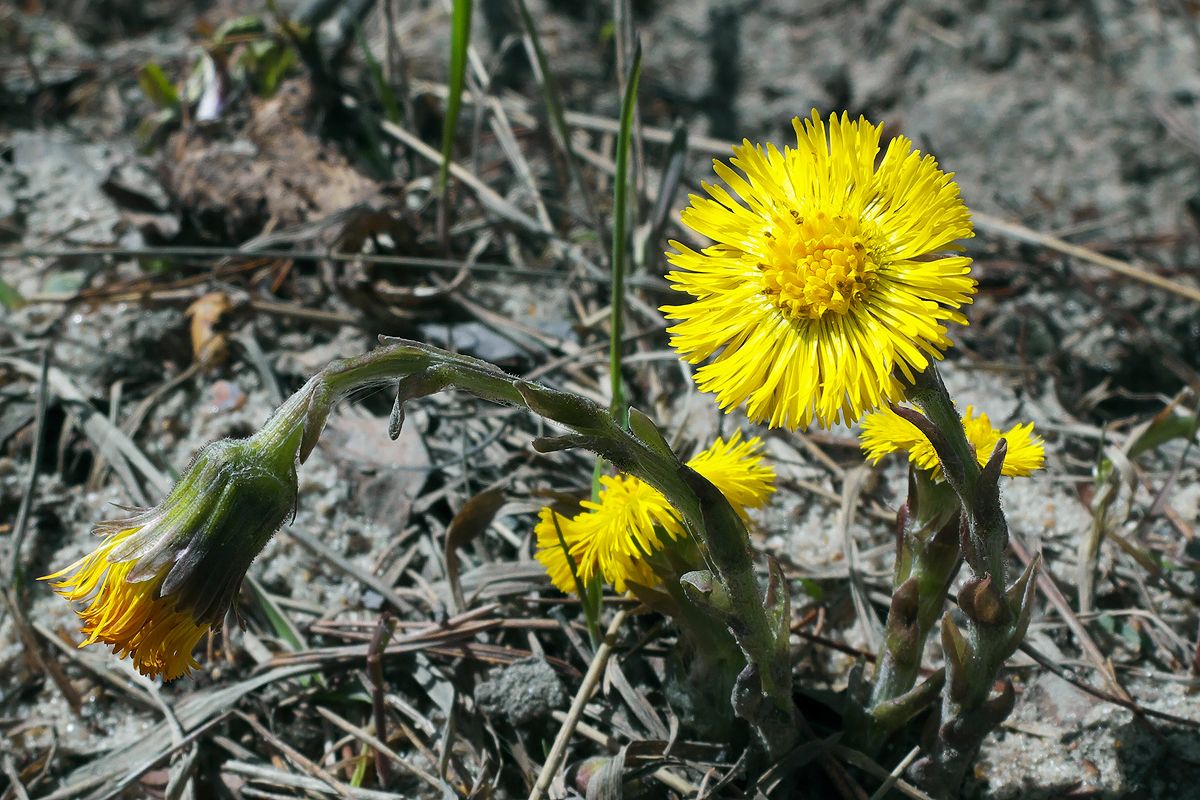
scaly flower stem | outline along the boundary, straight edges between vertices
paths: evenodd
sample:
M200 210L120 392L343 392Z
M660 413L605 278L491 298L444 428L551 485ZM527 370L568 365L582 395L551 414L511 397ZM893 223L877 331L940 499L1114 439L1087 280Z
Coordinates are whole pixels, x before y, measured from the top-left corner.
M908 399L918 405L943 438L943 443L934 443L942 457L944 476L957 493L965 506L972 509L976 504L976 493L981 473L977 454L967 438L961 418L935 365L931 363L925 371L917 374L914 384L907 393ZM1007 527L1000 536L987 536L969 524L969 534L976 558L967 557L994 579L999 586L1004 586L1006 567Z
M914 690L928 636L944 609L946 592L962 564L959 544L960 502L952 489L944 483L934 481L924 470L911 469L908 500L898 513L897 554L894 576L894 593L878 658L866 715L858 731L851 725L851 734L867 752L877 752L888 735L899 728L936 698L937 687L923 685Z
M317 378L313 378L281 405L261 428L248 439L247 444L250 448L261 453L266 457L272 459L281 472L285 469L295 470L298 451L303 437L310 402L313 394L320 382Z
M1010 714L1015 700L1011 682L1006 681L1002 693L992 697L992 688L1005 660L1021 644L1032 614L1037 562L1033 562L1012 587L1006 587L1007 522L1000 506L999 481L1008 445L1001 439L982 470L940 376L931 365L917 380L908 395L927 415L911 417L937 450L943 473L961 500L963 523L961 551L972 575L958 593L958 606L966 620L965 633L948 612L942 619L941 635L946 664L946 675L938 734L930 753L913 766L913 772L926 787L939 796L955 796L968 764L984 738Z
M957 499L951 489L943 483L935 482L925 472L915 471L914 480L916 498L910 509L911 523L906 519L908 535L900 546L906 551L905 557L898 561L894 584L898 586L909 578L916 578L920 589L916 618L923 639L940 617L945 605L945 595L961 564L961 555L958 544L961 517Z
M797 726L792 698L786 590L775 570L766 596L759 590L745 526L722 494L702 476L679 461L649 418L631 408L627 428L604 408L584 398L520 380L489 363L414 342L385 338L383 347L353 358L333 362L299 392L308 398L300 457L302 462L315 446L332 406L350 392L363 387L397 385L397 405L391 433L398 434L404 402L455 387L491 402L525 408L572 431L567 435L534 441L534 447L544 452L576 447L586 448L659 490L680 514L712 569L711 591L699 604L727 625L748 663L733 697L736 709L758 732L770 758L777 759L797 742ZM281 409L305 400L292 398Z
M916 374L914 383L907 391L907 398L919 406L936 428L946 437L946 442L962 468L953 476L946 474L952 483L973 485L980 475L977 457L966 435L961 418L934 363L930 363L926 370Z

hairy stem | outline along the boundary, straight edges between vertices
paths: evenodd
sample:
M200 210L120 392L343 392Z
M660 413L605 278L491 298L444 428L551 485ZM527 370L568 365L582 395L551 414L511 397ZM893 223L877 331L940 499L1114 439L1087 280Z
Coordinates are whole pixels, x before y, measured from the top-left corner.
M943 613L946 594L961 564L959 547L960 505L957 497L947 485L935 482L925 473L914 469L910 473L909 498L898 514L897 549L893 596L877 661L868 708L867 730L857 738L869 752L876 752L887 736L923 708L911 702L897 702L913 691L917 681L928 636ZM915 693L909 700L918 699Z
M384 338L384 346L354 358L333 362L301 390L307 401L301 461L312 451L335 402L361 387L397 385L398 396L397 414L402 418L402 402L452 388L462 390L489 401L527 409L572 431L567 435L533 442L543 452L576 447L588 448L621 470L635 475L663 493L678 512L709 563L723 602L705 608L727 625L749 665L735 693L738 709L757 731L770 758L778 758L797 742L797 725L791 693L790 656L788 646L785 591L773 601L759 589L745 525L716 487L676 458L663 437L645 415L630 409L628 431L606 409L584 398L520 380L489 363L410 341ZM306 401L294 397L281 408Z
M1006 658L1021 644L1033 612L1036 560L1011 587L1006 587L1007 522L1000 504L999 481L1008 445L1001 439L982 470L942 379L932 365L918 379L908 396L923 409L927 418L908 417L926 433L938 453L944 475L960 499L962 510L961 550L972 576L958 592L958 604L966 626L963 631L949 612L942 618L941 637L947 667L938 732L930 753L913 765L913 773L938 796L955 796L966 769L983 740L1012 711L1014 696L1011 682L1006 681L1000 694L992 695L993 687Z

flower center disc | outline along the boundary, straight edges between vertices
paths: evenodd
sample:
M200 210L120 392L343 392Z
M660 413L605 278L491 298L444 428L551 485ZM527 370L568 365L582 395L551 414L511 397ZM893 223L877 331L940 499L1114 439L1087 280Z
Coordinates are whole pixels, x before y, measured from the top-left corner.
M842 315L863 298L875 281L878 268L856 219L845 216L831 216L821 211L807 218L792 210L791 217L777 218L766 239L768 259L758 265L762 273L765 293L790 320L819 319L829 311Z

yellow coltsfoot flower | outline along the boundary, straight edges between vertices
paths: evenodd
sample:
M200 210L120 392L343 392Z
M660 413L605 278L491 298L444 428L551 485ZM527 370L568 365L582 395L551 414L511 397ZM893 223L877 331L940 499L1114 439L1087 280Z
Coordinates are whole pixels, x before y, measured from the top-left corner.
M662 550L663 544L659 531L671 539L678 538L683 529L678 516L660 492L635 476L601 476L601 489L597 501L581 501L582 512L570 519L545 507L535 529L538 547L536 557L545 567L555 586L565 593L576 594L575 576L585 587L597 573L619 593L625 592L627 581L653 587L658 582L642 555Z
M970 259L958 253L957 241L973 236L969 214L952 179L931 156L922 156L905 136L894 137L879 160L882 126L831 114L828 130L815 110L809 120L793 119L797 148L743 144L734 147L730 166L715 160L714 170L730 189L703 183L709 197L693 195L682 222L715 243L699 252L672 240L672 288L695 298L689 304L662 306L666 316L679 322L668 329L673 347L691 364L712 359L695 372L695 382L726 410L744 404L751 420L789 429L856 421L863 413L902 399L904 387L898 375L910 381L951 345L946 323L967 324L958 308L971 302L976 282L969 276Z
M762 507L774 489L775 472L771 467L764 464L763 443L759 436L744 441L739 429L727 441L718 437L711 446L688 461L688 466L698 472L719 489L737 512L744 514L745 509Z
M544 507L540 511L538 521L535 527L536 547L535 557L543 565L553 585L565 594L578 594L578 588L575 581L579 568L572 555L568 555L579 536L573 529L573 518L567 517L548 507Z
M679 514L658 490L632 475L603 476L597 501L582 501L583 512L569 518L548 508L542 509L535 531L537 542L536 558L545 566L554 586L569 594L577 593L576 576L584 586L597 574L621 594L630 582L645 586L656 586L660 580L645 557L664 549L668 541L678 539L686 534ZM774 470L762 464L762 441L757 437L743 441L739 430L726 441L720 438L687 463L720 490L738 513L763 505L774 490Z
M967 407L962 419L965 433L981 467L985 465L1000 438L1006 439L1007 450L1001 474L1012 477L1029 476L1044 465L1044 443L1042 438L1033 434L1034 423L1017 424L1004 433L993 427L986 413L976 413L972 405ZM914 425L891 409L887 408L865 417L861 424L860 445L871 463L878 463L884 456L897 451L906 452L910 462L920 469L929 471L934 479L941 479L940 462L932 444Z
M220 628L237 595L248 566L295 507L297 493L296 458L301 429L289 423L284 407L275 419L250 439L215 442L203 448L166 498L156 508L141 510L126 518L98 523L93 530L104 539L94 551L67 567L43 578L64 598L88 604L78 612L83 621L81 647L102 641L120 657L130 657L140 673L172 680L198 667L191 653L206 631Z

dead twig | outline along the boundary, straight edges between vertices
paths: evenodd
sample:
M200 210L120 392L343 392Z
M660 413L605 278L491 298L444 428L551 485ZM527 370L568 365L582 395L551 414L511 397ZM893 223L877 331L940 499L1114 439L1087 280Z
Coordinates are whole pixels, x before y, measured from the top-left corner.
M515 207L467 169L456 162L451 162L449 166L450 173L463 184L471 189L484 206L499 216L532 232L552 235L553 231ZM388 121L382 121L380 126L384 133L399 141L432 164L440 164L441 154L423 142L419 137Z
M309 775L325 784L339 796L348 800L355 800L348 790L334 776L291 746L274 735L252 716L242 711L235 711L236 716L248 724L254 731L256 735L276 749L289 761Z
M629 613L623 608L615 614L580 686L568 712L567 718L560 729L545 762L529 795L529 800L540 800L544 794L565 757L568 744L583 713L584 708L604 672L608 660L613 653L615 638Z
M377 736L372 735L326 708L316 705L315 710L319 715L344 732L374 749L376 753L382 755L399 766L406 772L420 779L440 793L446 789L445 783L427 771L405 759L390 748Z
M838 518L838 525L842 538L844 551L849 571L851 594L859 621L870 650L877 650L883 634L882 627L877 614L873 612L862 577L858 567L857 548L852 531L855 512L865 479L871 469L864 464L846 473Z
M1115 696L1122 698L1122 704L1132 704L1133 700L1121 685L1116 676L1110 661L1106 659L1058 587L1048 569L1038 570L1036 579L1039 591L1051 604L1063 619L1074 635L1085 654L1104 679ZM1027 568L1034 557L1025 545L1021 537L1014 531L1010 530L1010 544L1013 551Z
M10 541L6 573L9 586L15 586L19 565L20 553L27 529L31 510L40 472L39 467L42 455L48 397L48 377L50 358L50 350L48 346L43 349L39 368L34 437L30 457L30 463L25 492L22 496Z
M283 532L322 561L378 593L399 611L406 612L414 610L414 604L403 597L405 595L415 598L423 598L422 594L414 590L389 586L382 579L359 568L305 531L293 526L284 528Z
M1151 717L1175 724L1200 730L1200 721L1189 719L1143 706L1130 698L1122 697L1096 688L1077 678L1050 658L1044 655L1026 642L1020 646L1020 650L1031 657L1038 664L1082 691L1099 699L1115 704L1141 716Z
M1039 232L1017 223L1009 222L984 213L972 212L972 218L976 228L985 233L1004 237L1029 244L1037 245L1104 268L1128 278L1200 303L1200 288L1185 285L1153 273L1144 268L1069 242L1057 237Z
M76 716L82 716L83 698L67 678L58 660L46 658L33 632L33 628L26 617L23 609L12 588L0 592L0 596L13 620L14 627L25 650L25 654L41 672L48 673Z
M298 790L296 796L305 796L310 793L331 794L330 788L322 782L302 775L298 775L282 770L238 760L231 760L222 764L222 771L243 777L247 779L273 783L280 786ZM396 800L396 793L356 788L349 788L348 793L355 800Z
M380 617L370 643L367 658L367 666L371 684L373 718L377 736L382 741L387 741L386 709L384 700L385 692L382 665L382 650L391 636L390 613L385 611ZM380 748L375 748L375 766L380 787L387 787L390 783L390 771L387 760Z

